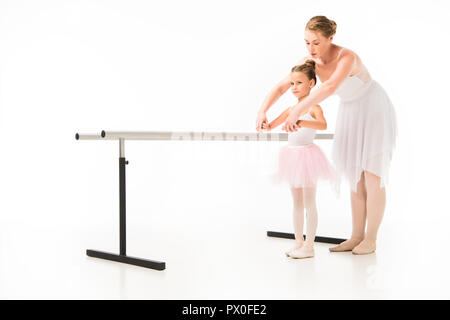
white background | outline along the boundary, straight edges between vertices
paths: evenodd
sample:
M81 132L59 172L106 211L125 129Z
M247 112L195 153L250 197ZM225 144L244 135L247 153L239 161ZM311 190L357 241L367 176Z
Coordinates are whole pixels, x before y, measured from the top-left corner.
M114 299L227 298L448 298L449 268L448 143L448 1L154 1L1 1L0 6L0 187L0 298L109 298ZM306 52L303 37L305 23L314 15L325 15L338 23L334 43L357 51L373 77L386 89L396 108L399 123L399 143L391 166L385 217L380 230L377 254L362 257L329 254L327 245L317 244L316 257L307 261L289 260L283 256L291 241L265 237L266 230L292 232L290 190L272 186L267 179L282 143L139 141L126 141L127 173L127 206L128 254L167 262L167 269L163 272L88 258L84 249L118 252L118 142L108 141L76 141L75 133L96 133L106 130L255 132L256 114L268 92ZM319 224L318 235L349 237L352 226L347 184L339 199L325 186L318 189ZM332 97L321 103L329 124L326 132L333 133L338 100ZM296 101L289 91L268 112L269 121ZM329 156L332 141L317 142Z

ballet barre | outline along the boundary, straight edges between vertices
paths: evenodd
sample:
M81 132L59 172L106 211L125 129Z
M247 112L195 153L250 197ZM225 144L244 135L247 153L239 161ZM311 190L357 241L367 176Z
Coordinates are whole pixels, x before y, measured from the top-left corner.
M164 270L166 266L165 262L151 260L129 256L126 253L126 175L125 166L130 163L125 157L125 140L158 140L191 141L199 140L208 141L287 141L288 137L288 133L263 132L259 133L223 132L191 132L161 131L103 131L99 134L83 134L75 133L76 140L119 140L119 239L119 254L87 249L87 256L158 270ZM338 244L346 239L315 236L315 242ZM290 233L267 231L267 236L291 239L295 239L295 235ZM332 139L334 134L316 134L315 139Z

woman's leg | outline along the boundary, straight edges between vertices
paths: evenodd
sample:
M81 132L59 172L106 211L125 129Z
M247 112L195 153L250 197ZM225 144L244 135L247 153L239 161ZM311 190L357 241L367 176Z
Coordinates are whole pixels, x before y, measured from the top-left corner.
M386 192L384 187L380 189L380 182L381 178L370 172L364 171L367 194L367 230L364 239L353 251L357 254L366 254L375 251L376 245L377 233L383 217L386 204Z
M367 194L365 176L363 171L361 174L360 180L357 185L357 192L351 191L351 198L352 220L352 234L351 238L343 242L337 246L330 248L330 252L337 252L350 251L354 248L363 240L364 236L366 221L367 209L366 211Z
M291 188L291 191L293 199L293 219L295 238L296 244L296 248L302 245L304 241L303 235L304 215L303 188Z

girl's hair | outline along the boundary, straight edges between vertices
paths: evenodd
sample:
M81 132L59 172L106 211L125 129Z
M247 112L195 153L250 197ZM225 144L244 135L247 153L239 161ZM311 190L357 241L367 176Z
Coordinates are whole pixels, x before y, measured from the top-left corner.
M314 61L310 59L303 64L294 66L291 70L291 74L293 72L302 72L307 76L309 80L314 79L314 84L318 83L317 82L315 70L315 61Z
M305 30L307 29L313 31L320 31L324 37L328 38L336 33L336 29L337 25L335 21L331 20L324 16L313 16L308 22L305 28Z

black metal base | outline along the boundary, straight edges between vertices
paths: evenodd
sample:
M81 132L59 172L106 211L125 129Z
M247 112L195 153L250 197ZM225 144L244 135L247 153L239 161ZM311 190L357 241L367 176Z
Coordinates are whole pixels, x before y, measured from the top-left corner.
M86 253L88 256L118 262L134 265L147 268L158 270L165 270L165 262L156 261L143 259L129 256L125 255L119 255L100 251L92 250L87 250Z
M339 244L342 242L346 240L347 239L334 238L328 237L324 237L316 236L315 238L315 242L327 243L334 244ZM276 237L288 239L295 239L295 235L292 233L285 233L281 232L267 231L267 236L272 237ZM307 236L303 235L304 239L305 238Z

